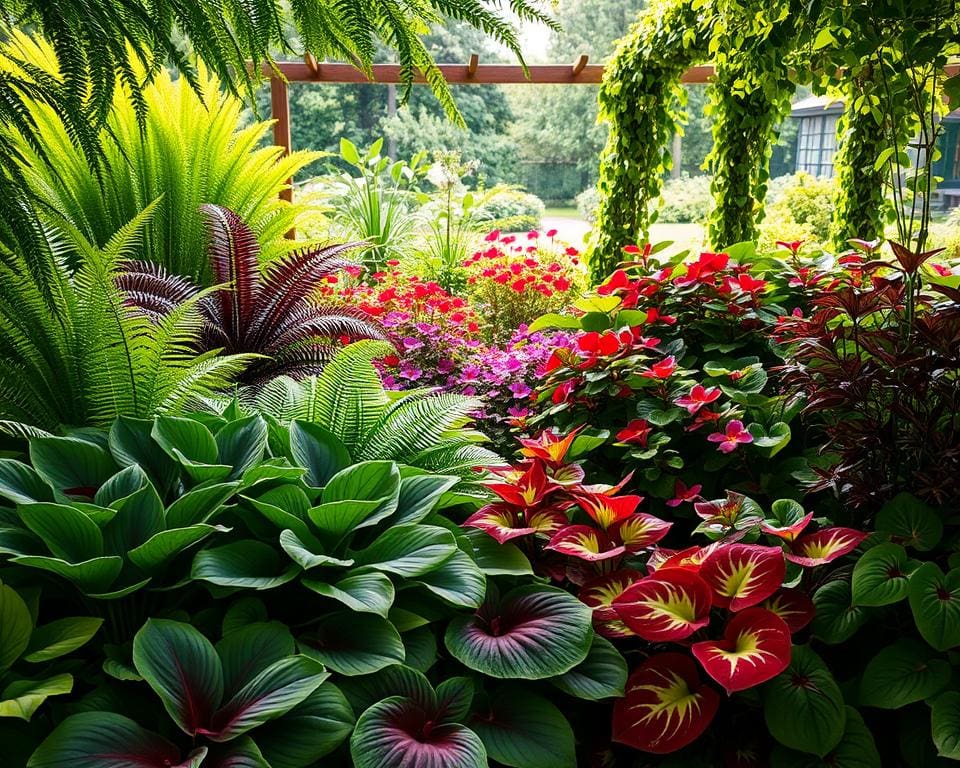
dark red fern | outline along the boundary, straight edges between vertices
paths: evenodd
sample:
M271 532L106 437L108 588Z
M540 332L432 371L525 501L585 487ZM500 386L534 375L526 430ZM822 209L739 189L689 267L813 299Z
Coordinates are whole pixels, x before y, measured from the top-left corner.
M362 244L353 243L306 247L290 254L261 270L256 236L234 212L220 206L204 205L201 209L207 221L209 236L208 252L218 289L200 299L197 305L203 319L203 329L197 344L198 352L221 348L225 354L255 353L265 357L249 366L239 380L244 384L259 385L280 374L300 378L319 373L341 342L366 338L385 339L387 334L364 313L349 307L319 305L313 298L319 283L327 277L353 265L344 255ZM159 265L141 261L127 261L116 279L130 306L156 321L184 302L196 296L202 290L184 277L169 274Z

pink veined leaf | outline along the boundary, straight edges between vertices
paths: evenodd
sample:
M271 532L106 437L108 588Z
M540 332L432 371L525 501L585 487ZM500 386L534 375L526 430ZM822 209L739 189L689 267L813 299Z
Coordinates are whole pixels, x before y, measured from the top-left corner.
M615 544L604 531L584 525L571 525L562 529L553 536L546 548L562 554L592 562L596 562L622 556L626 553L626 546Z
M759 604L781 588L785 574L785 564L782 550L776 547L741 544L732 544L716 548L704 562L700 570L700 574L713 591L715 605L737 611Z
M625 546L628 552L637 552L652 546L666 536L673 524L646 513L635 513L616 522L609 528L608 532L612 540Z
M867 533L844 527L834 527L821 530L801 537L793 545L792 552L786 553L786 559L805 567L811 567L828 563L853 551L867 537Z
M709 585L694 572L683 569L663 569L633 584L621 593L613 602L612 606L618 615L631 630L642 638L651 642L667 642L685 639L709 623L712 598Z
M762 607L777 615L786 622L791 633L798 632L809 624L815 616L815 607L813 601L807 593L799 589L793 588L784 588L763 602Z
M596 577L584 583L578 594L579 599L593 610L594 627L599 634L612 639L634 636L634 634L620 618L612 604L615 599L631 585L645 577L640 570L626 568Z
M537 534L551 536L569 522L564 513L547 511L534 511L521 515L517 508L505 503L493 503L485 506L472 515L462 524L466 527L472 527L484 531L502 544L512 539Z

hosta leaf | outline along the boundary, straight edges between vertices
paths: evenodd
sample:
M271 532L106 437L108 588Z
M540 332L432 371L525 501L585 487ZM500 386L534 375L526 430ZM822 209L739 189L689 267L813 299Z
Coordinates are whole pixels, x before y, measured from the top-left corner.
M312 764L338 747L352 732L355 720L349 704L340 690L328 681L322 685L301 703L281 718L258 728L255 735L259 747L272 768L299 768Z
M359 528L375 524L382 510L382 500L342 500L323 503L310 509L308 513L310 519L316 527L321 538L336 543L345 535Z
M290 448L293 459L296 464L307 469L305 480L312 487L323 487L337 473L350 465L352 460L347 449L339 439L326 429L318 424L294 420L290 425L289 432Z
M445 642L450 653L469 668L494 677L529 679L540 679L564 674L586 658L593 638L590 609L567 592L556 588L536 585L516 587L500 600L489 598L475 615L456 616L446 629Z
M763 608L750 608L734 616L727 625L722 640L707 640L694 643L690 651L710 676L724 687L728 693L749 689L767 681L779 674L789 665L791 654L791 636L787 624L777 615Z
M932 732L933 740L941 757L960 761L960 692L951 691L941 695L934 701L931 714Z
M51 488L35 470L27 464L8 458L0 458L0 496L15 505L50 501L54 500L53 492Z
M571 696L589 700L598 700L623 696L627 675L627 667L624 658L612 643L603 637L596 635L593 639L590 650L585 660L568 672L550 681L560 689Z
M104 540L109 554L122 554L144 543L151 537L165 528L163 503L152 484L148 484L125 499L116 503L117 511L115 516L104 529Z
M417 581L446 602L459 607L478 608L483 601L486 589L486 580L478 565L463 551L457 550L454 554L434 569L420 576Z
M319 567L331 567L335 568L348 567L354 564L354 560L337 558L333 556L315 552L302 541L298 537L292 530L283 530L279 537L279 543L284 551L301 569L308 570ZM318 544L317 549L321 549Z
M456 540L451 532L439 527L419 524L406 524L392 527L382 534L366 549L352 554L357 565L362 565L409 578L429 572L455 553L457 549Z
M119 501L126 498L140 490L150 482L146 474L139 465L130 465L115 474L98 489L94 497L94 501L97 505L105 507L115 505Z
M864 723L862 717L853 707L847 706L844 733L838 745L823 758L787 749L779 745L775 748L771 757L771 768L881 768L881 758L871 733Z
M303 491L291 486L280 486L262 497L257 499L244 497L262 516L280 530L291 530L300 541L319 546L319 541L307 524L308 512L310 508L310 503Z
M7 670L21 655L28 648L33 628L33 619L26 603L18 593L7 585L0 583L0 674Z
M287 626L278 622L257 621L246 625L228 634L217 643L215 649L220 660L223 672L225 697L232 696L254 676L258 674L272 664L296 653L295 642Z
M161 567L174 557L191 546L202 541L214 533L223 533L231 530L222 526L203 524L197 524L182 528L178 528L159 532L151 537L141 545L129 551L128 556L131 562L142 570L149 573Z
M765 721L772 736L783 745L795 750L823 757L836 747L843 736L846 712L841 692L829 670L819 656L807 646L794 646L790 664L786 670L763 687L763 702Z
M919 564L909 559L904 548L898 544L884 543L865 551L854 567L851 584L853 605L880 606L895 603L907 597L910 575Z
M531 575L533 571L529 560L515 544L500 544L481 530L468 530L463 533L470 544L468 553L478 565L483 573L488 576L507 575Z
M144 729L132 720L117 714L104 712L85 712L70 716L57 726L31 756L26 768L197 768L206 753L205 748L192 758L182 761L178 749L161 737Z
M886 503L877 515L875 526L876 530L889 533L896 542L919 551L929 551L939 543L943 532L943 524L934 510L909 493L901 493Z
M359 718L350 743L351 754L355 768L465 768L487 768L487 754L479 737L471 730L457 723L427 726L431 716L410 698L390 697L371 706Z
M517 686L504 686L493 695L488 709L482 710L470 721L470 727L478 734L491 758L501 764L515 768L574 768L576 764L574 735L569 723L559 709L546 698Z
M166 510L165 517L165 524L167 528L182 528L197 524L209 522L222 508L223 504L232 496L238 487L238 483L219 483L194 489L177 498Z
M217 711L206 734L212 740L222 742L231 740L266 722L284 714L305 700L328 678L329 674L320 663L305 656L292 656L273 663L254 677Z
M153 439L151 435L153 424L152 420L138 419L121 415L114 422L110 429L108 443L113 458L121 466L138 465L149 475L156 487L164 493L170 488L178 472L177 465L165 451Z
M640 750L656 754L666 754L678 750L697 739L709 726L714 717L720 702L720 695L711 687L702 683L695 663L689 655L675 653L662 653L650 657L632 672L626 684L626 695L615 702L612 722L613 740Z
M72 675L63 673L41 681L23 680L18 680L10 684L0 692L0 717L11 717L29 721L38 708L51 696L62 695L72 692L74 679Z
M280 556L270 545L254 540L242 540L216 548L208 549L198 552L194 560L191 574L193 578L222 586L262 590L274 588L287 583L297 576L299 570L296 565L283 562Z
M70 563L58 558L26 555L13 557L10 561L23 565L40 569L63 577L74 583L84 592L91 595L104 592L115 581L123 566L123 559L117 556L99 557L77 563Z
M399 496L401 479L399 469L393 461L365 461L342 470L332 477L324 487L321 498L323 502L330 502L352 500L389 500L392 514L395 510Z
M813 598L815 613L812 625L813 634L829 644L841 644L854 635L869 617L869 609L852 605L851 588L850 582L843 580L836 580L827 583L818 589Z
M437 706L437 694L424 674L406 664L394 664L375 673L342 681L341 686L345 695L355 712L363 712L378 701L391 696L398 696L410 699L433 712Z
M684 569L668 568L636 581L625 588L620 594L615 596L610 604L616 616L620 618L632 632L651 642L667 642L685 639L709 623L712 594L710 586L697 574Z
M231 466L230 479L239 479L246 470L262 461L267 444L267 424L258 414L229 422L216 433L215 440L218 451L217 464Z
M951 668L949 663L936 657L925 644L912 638L902 638L882 650L869 661L862 675L859 691L859 703L864 706L871 706L886 709L898 709L914 702L926 699L941 691L950 682Z
M83 646L95 635L103 623L103 619L92 617L74 617L60 619L35 629L32 635L23 660L34 663L45 662L65 655ZM0 650L5 646L1 638L0 639ZM4 627L5 621L0 621L0 627ZM4 630L0 630L1 636Z
M340 674L350 676L370 674L391 665L405 662L405 650L399 634L389 621L374 614L344 611L327 614L321 618L313 632L300 639L302 651Z
M932 646L938 650L944 651L960 644L960 568L954 569L945 574L941 570L935 563L929 562L924 564L914 572L910 579L908 594L910 606L918 629L922 637Z
M423 474L402 477L399 501L397 511L392 520L394 524L414 523L422 521L426 517L435 509L444 494L460 482L460 478L453 476Z
M58 492L68 495L78 495L92 498L101 485L109 479L118 469L109 453L99 446L85 440L71 437L51 437L31 438L29 451L32 466L41 477Z
M220 703L224 692L223 674L220 660L212 644L191 625L163 619L149 619L135 636L133 646L133 661L138 672L160 698L167 712L177 725L188 735L195 735L209 726L213 715Z
M268 613L263 602L260 598L249 596L240 598L231 604L224 615L221 634L225 636L242 629L250 624L267 623Z
M69 505L48 503L35 503L19 506L18 512L25 525L34 533L42 539L47 547L54 556L68 562L80 562L104 554L103 536L99 527L87 514Z
M452 677L443 681L436 689L437 709L437 718L443 722L462 722L469 712L474 698L475 690L473 681L465 677Z
M248 737L242 737L224 746L212 748L203 763L204 767L215 768L271 768L266 761L256 743Z
M386 618L395 598L395 588L388 576L378 572L352 574L332 584L317 579L303 579L303 585L319 594L338 601L355 611L375 614Z
M183 463L199 465L216 465L218 460L218 447L214 436L206 426L193 419L170 416L157 416L152 431L152 438L172 457Z

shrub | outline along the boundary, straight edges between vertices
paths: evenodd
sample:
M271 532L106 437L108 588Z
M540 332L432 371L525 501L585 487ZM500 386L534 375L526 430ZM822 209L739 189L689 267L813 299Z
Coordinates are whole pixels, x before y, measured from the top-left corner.
M591 186L576 196L576 207L579 214L582 218L592 225L596 222L597 212L599 205L599 191L595 186Z
M713 202L710 190L711 177L705 175L691 176L685 175L665 182L658 203L659 208L658 221L664 223L701 223L705 221L713 206Z
M778 241L804 241L813 246L829 241L831 227L835 181L829 178L816 178L803 172L774 179L770 184L765 205L765 215L760 227L759 247L763 250L772 250Z
M504 232L524 232L539 229L545 212L545 205L539 198L518 188L505 185L499 185L492 188L485 194L482 202L475 210L473 216L475 227L486 232L493 230L500 230Z

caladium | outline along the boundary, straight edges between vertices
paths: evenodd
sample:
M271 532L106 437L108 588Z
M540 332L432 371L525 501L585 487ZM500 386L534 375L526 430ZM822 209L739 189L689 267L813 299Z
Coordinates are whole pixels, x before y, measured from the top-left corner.
M586 525L570 525L563 528L552 537L545 548L556 552L590 562L604 561L623 556L627 550L624 544L615 542L612 537L602 530Z
M662 569L634 583L613 600L612 607L628 628L641 637L651 642L681 641L709 623L712 598L710 586L697 574L683 569Z
M791 552L786 553L787 559L802 566L809 567L826 564L853 551L868 535L864 532L842 527L834 527L820 530L814 533L802 536L793 543Z
M802 506L793 500L781 499L774 502L771 506L772 517L763 520L760 524L760 529L765 533L790 542L795 540L809 524L814 516L814 512L805 513Z
M649 658L632 673L627 682L625 696L615 702L613 718L613 740L653 754L666 754L678 750L696 740L709 726L715 715L720 702L720 696L713 688L702 683L695 662L688 656L676 653L663 653Z
M783 588L762 603L762 607L775 614L785 621L791 633L797 633L813 621L816 611L813 601L807 593L801 590L793 588Z
M487 504L468 518L462 525L483 530L502 544L512 539L538 534L550 537L570 522L563 512L546 509L537 509L526 511L505 503Z
M738 611L758 604L776 592L782 585L785 574L785 564L783 554L779 548L735 543L715 548L703 563L699 574L712 588L715 602L719 607L727 607L732 611Z
M599 634L609 638L633 637L634 633L619 616L613 603L628 587L645 577L640 570L625 568L612 573L600 575L585 583L578 593L579 599L593 610L594 627Z
M694 643L691 647L691 652L708 674L730 693L754 687L777 676L789 665L791 656L791 640L790 631L785 621L772 612L762 608L750 608L735 615L726 626L723 638L717 641L710 640Z

